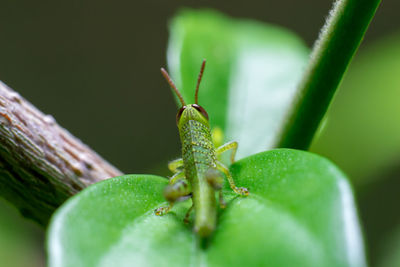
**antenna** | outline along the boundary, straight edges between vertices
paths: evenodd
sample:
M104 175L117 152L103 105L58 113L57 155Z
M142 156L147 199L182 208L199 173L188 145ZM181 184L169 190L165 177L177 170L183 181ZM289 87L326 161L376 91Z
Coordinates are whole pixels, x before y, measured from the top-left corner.
M185 106L186 105L182 96L180 92L176 87L166 70L163 68L161 68L161 72L162 74L165 78L173 90L174 90L183 106Z
M204 58L203 60L200 71L198 78L195 94L195 104L198 104L198 93L200 84L203 74L205 66L206 61Z

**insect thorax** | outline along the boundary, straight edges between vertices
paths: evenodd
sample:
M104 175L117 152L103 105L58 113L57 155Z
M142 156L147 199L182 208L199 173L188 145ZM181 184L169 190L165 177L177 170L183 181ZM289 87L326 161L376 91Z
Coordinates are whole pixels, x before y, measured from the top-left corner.
M180 136L182 144L182 151L183 159L185 167L185 175L190 182L196 176L204 174L208 169L215 166L216 159L215 150L211 137L211 132L209 127L200 122L193 120L189 120L180 128Z

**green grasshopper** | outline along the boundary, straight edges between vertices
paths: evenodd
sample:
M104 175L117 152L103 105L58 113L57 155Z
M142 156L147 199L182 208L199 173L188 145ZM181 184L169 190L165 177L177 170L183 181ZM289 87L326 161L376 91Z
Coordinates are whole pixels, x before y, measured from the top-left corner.
M237 187L227 167L218 160L217 156L228 150L232 150L231 159L233 163L238 145L235 141L229 142L217 148L214 147L210 127L208 114L198 103L198 93L205 66L205 59L202 64L198 78L195 94L195 104L186 104L180 92L177 88L164 68L161 68L161 72L177 95L182 105L177 114L176 120L180 135L182 147L182 158L173 161L169 163L168 167L174 174L169 180L169 184L164 191L164 197L169 202L168 206L159 208L155 210L155 214L160 216L168 213L175 203L180 200L191 196L192 200L192 205L186 214L184 221L188 222L191 210L195 211L194 230L200 237L207 237L216 229L217 209L215 193L219 191L219 202L222 209L226 205L223 199L222 192L223 179L220 172L224 173L233 191L240 195L245 196L249 195L248 189L243 187Z

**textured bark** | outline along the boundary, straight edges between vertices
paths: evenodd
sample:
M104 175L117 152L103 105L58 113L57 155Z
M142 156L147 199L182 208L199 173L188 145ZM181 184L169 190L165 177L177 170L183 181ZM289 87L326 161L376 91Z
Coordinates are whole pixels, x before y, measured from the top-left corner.
M0 195L15 205L25 217L32 218L41 224L46 225L52 213L59 206L68 198L91 184L112 177L121 175L120 171L108 163L92 150L66 130L59 126L51 115L45 115L18 94L4 84L0 82Z

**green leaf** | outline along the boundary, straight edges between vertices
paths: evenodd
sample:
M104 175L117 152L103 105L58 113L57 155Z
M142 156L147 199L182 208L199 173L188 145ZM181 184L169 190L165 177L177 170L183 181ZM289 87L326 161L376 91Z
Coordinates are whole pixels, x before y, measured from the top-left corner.
M238 154L239 158L275 147L279 133L283 126L286 114L294 97L296 86L300 78L308 58L308 50L299 38L284 28L248 20L231 19L214 11L204 11L185 10L175 17L171 24L170 30L171 34L168 49L168 64L172 76L187 102L194 103L194 92L201 63L203 59L207 60L205 71L199 94L199 104L205 107L210 116L211 127L219 127L226 133L226 140L236 140L240 144Z
M154 216L154 209L166 204L162 197L162 190L168 181L160 177L145 175L130 175L114 178L91 186L66 202L56 213L52 220L49 230L48 248L49 266L230 266L365 266L365 261L362 242L351 190L344 175L332 163L321 157L307 152L284 149L278 149L254 155L232 164L231 170L237 185L250 188L251 195L247 198L235 196L229 188L224 189L228 205L225 211L221 209L217 228L212 238L205 245L196 238L191 229L192 225L185 225L182 221L190 202L186 201L174 207L173 211L162 217Z

